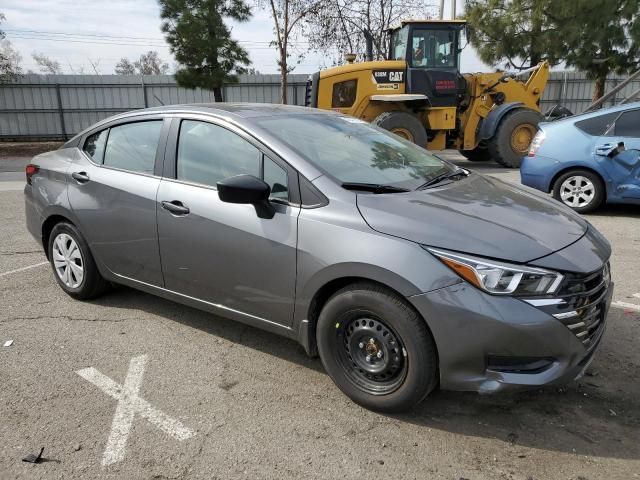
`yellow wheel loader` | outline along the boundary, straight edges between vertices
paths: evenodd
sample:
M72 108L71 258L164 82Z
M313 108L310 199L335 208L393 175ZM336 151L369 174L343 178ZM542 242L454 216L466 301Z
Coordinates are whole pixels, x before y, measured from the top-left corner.
M460 35L466 26L464 20L447 21L405 21L397 28L389 31L389 59L382 61L370 61L372 49L371 36L367 36L367 62L354 63L355 55L347 55L347 64L312 74L307 83L305 102L307 106L335 110L370 122L431 150L457 149L471 161L494 160L506 167L518 167L526 154L542 117L539 106L541 96L548 80L549 66L545 61L530 69L514 74L499 72L461 75L459 69ZM518 79L526 74L528 79L523 81Z

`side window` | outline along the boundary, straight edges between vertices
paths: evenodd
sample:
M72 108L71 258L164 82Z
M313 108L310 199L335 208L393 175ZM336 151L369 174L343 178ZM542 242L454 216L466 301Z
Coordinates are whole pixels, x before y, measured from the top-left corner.
M633 110L624 113L616 120L614 131L616 136L631 137L640 137L640 110Z
M264 157L264 174L263 179L271 188L271 192L270 199L289 201L288 177L286 170L281 167L267 157Z
M605 134L605 133L613 123L619 114L617 112L597 116L576 122L575 126L586 133L593 136L600 136Z
M156 154L162 125L162 120L131 123L112 127L109 134L104 157L103 165L126 170L149 174L153 174Z
M357 84L357 80L350 80L334 84L332 94L332 108L342 108L351 107L354 103L356 98Z
M93 134L87 138L84 145L83 150L86 154L92 158L94 162L100 164L102 163L108 131L108 128L99 132Z
M222 127L202 121L183 120L181 124L178 142L177 167L177 179L198 183L215 187L218 181L240 174L249 174L260 178L260 153L258 149L238 135Z

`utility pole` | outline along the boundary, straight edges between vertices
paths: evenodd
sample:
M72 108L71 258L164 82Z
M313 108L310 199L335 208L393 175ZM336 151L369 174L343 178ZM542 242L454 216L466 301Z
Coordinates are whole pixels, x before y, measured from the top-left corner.
M457 0L451 0L451 20L455 20L456 16L456 6Z
M444 0L440 0L439 17L440 20L443 20L444 10Z

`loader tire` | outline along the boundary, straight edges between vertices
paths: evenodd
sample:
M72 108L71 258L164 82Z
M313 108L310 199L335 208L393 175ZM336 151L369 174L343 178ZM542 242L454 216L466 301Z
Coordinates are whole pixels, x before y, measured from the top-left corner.
M401 137L426 149L428 140L425 127L416 116L406 112L393 111L391 112L385 112L381 114L372 121L372 124L392 132Z
M478 162L487 161L491 160L491 156L489 152L488 148L477 147L472 150L459 150L459 153L467 159L472 162Z
M493 137L489 143L489 151L490 155L496 162L505 167L512 168L519 168L523 157L527 155L531 141L537 132L539 123L542 119L541 114L531 109L523 108L519 108L508 113L501 121Z

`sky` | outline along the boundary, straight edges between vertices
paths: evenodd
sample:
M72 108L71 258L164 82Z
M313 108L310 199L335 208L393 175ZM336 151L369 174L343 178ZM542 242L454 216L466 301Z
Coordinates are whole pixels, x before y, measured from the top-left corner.
M32 70L38 74L38 68L31 56L33 52L42 53L60 63L64 73L90 73L111 74L119 60L124 57L134 60L149 50L156 50L174 71L175 62L160 30L159 4L154 0L0 0L0 11L7 17L1 28L5 31L7 38L22 57L22 71ZM253 7L253 18L244 24L231 24L232 34L249 53L254 67L261 73L277 73L276 50L268 44L273 40L272 20L266 11ZM308 52L291 73L311 73L331 65L322 54ZM490 67L484 66L471 47L467 45L462 54L462 71L488 71ZM308 50L303 38L295 46L296 51L302 53ZM445 18L450 18L451 0L445 0ZM464 0L457 0L457 10L461 11Z

